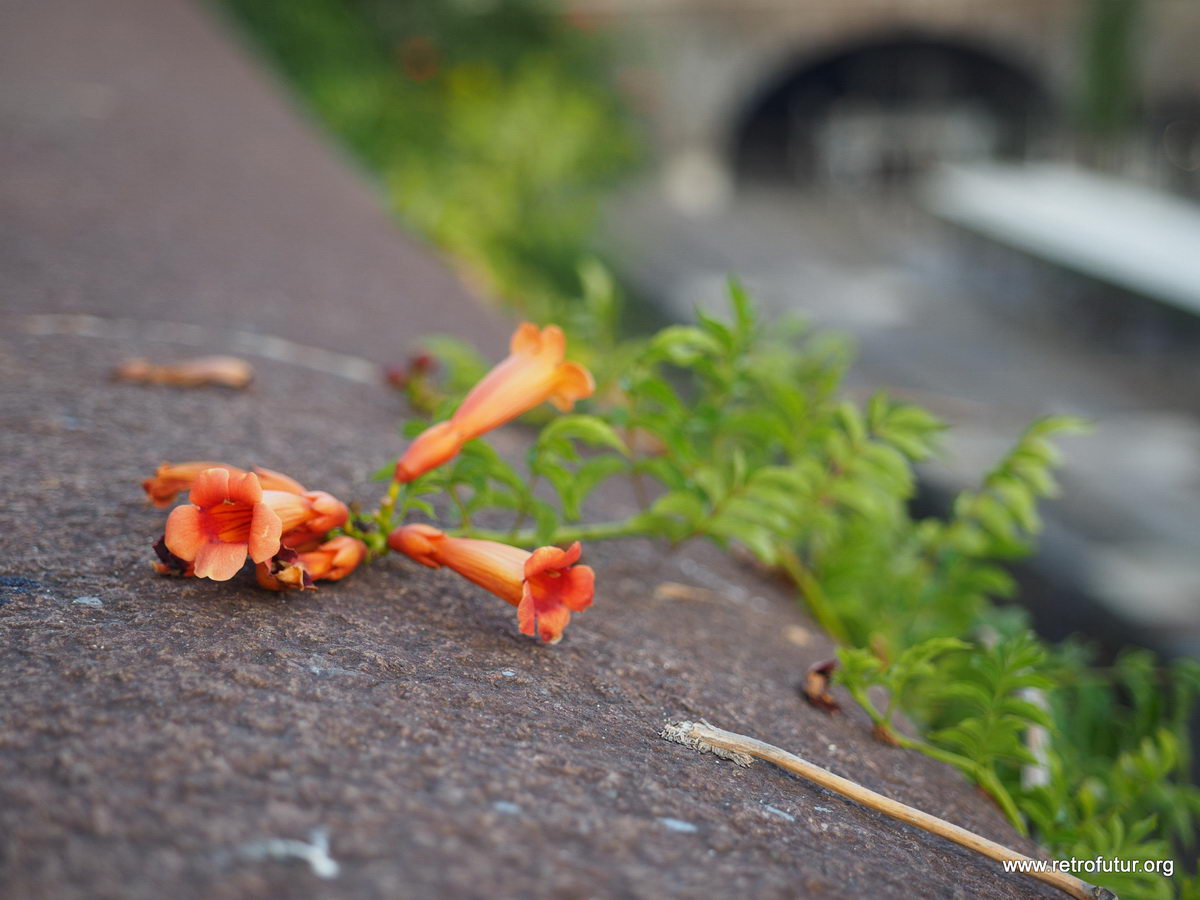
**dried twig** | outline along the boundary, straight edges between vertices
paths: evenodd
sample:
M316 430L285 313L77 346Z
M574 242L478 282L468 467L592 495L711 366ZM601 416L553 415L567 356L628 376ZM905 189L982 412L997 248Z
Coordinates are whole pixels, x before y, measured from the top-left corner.
M748 766L754 757L765 760L856 802L973 850L997 861L1027 860L1031 858L929 814L891 799L826 770L782 749L755 739L717 728L703 722L668 723L660 734L665 739L728 759L742 766ZM1117 895L1110 890L1090 884L1067 873L1054 871L1024 873L1049 884L1080 900L1117 900Z

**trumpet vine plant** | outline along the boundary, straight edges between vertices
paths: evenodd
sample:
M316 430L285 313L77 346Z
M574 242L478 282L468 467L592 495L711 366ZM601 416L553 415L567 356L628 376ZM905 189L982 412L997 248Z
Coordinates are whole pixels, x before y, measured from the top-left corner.
M574 296L576 260L587 255L599 196L633 155L628 118L605 80L603 49L567 17L544 15L540 4L512 0L488 9L333 0L219 0L249 27L315 110L379 177L399 215L458 260L470 279L536 321L558 323L585 378L569 367L523 398L523 421L538 428L520 465L496 452L482 436L486 428L520 412L469 347L434 339L394 379L416 413L404 431L414 444L378 473L389 486L378 508L354 511L275 472L255 470L260 495L240 469L196 479L213 464L163 468L147 485L157 503L190 487L194 512L173 513L173 540L159 542L159 568L177 574L221 574L251 557L265 586L305 587L398 552L423 564L453 568L516 606L521 631L552 641L591 595L593 573L577 563L580 542L641 535L671 543L706 538L786 575L816 618L840 644L838 659L814 666L814 678L831 677L868 711L880 739L943 759L980 785L1013 821L1059 858L1179 859L1173 878L1142 871L1098 873L1094 881L1130 897L1200 899L1195 863L1200 794L1194 783L1189 725L1200 684L1200 666L1132 649L1102 664L1083 643L1050 644L1035 637L1023 609L1005 601L1016 589L1007 564L1029 551L1040 526L1037 503L1055 492L1056 439L1083 426L1071 418L1033 422L974 489L962 492L945 518L913 515L916 466L934 464L943 424L926 410L881 394L854 404L840 390L849 355L838 341L797 328L765 327L736 285L729 320L706 317L631 340L618 336L616 293L601 266L584 265L582 298ZM628 483L637 503L625 516L605 518L622 504L597 501L613 485Z
M984 788L1021 832L1033 832L1061 855L1161 859L1194 848L1200 793L1190 782L1189 710L1200 687L1200 667L1186 661L1163 668L1144 652L1126 653L1110 668L1096 668L1078 646L1050 647L1034 637L1021 610L996 602L1014 589L1003 562L1027 551L1039 525L1036 502L1054 492L1055 436L1079 430L1084 423L1063 417L1034 421L976 489L961 493L948 519L912 517L916 465L933 457L943 426L930 412L880 393L857 405L839 391L847 358L840 345L795 327L763 327L743 289L732 284L730 320L699 314L696 324L670 326L645 339L615 337L615 293L599 268L585 271L588 294L578 308L591 324L570 362L562 328L523 323L513 336L510 355L489 371L463 346L437 340L403 373L392 373L412 402L407 449L378 472L389 485L377 509L355 512L337 499L270 470L197 462L163 466L143 487L162 506L188 488L190 501L173 509L157 547L159 572L228 581L249 557L264 588L309 589L395 551L426 566L450 568L516 607L519 631L556 644L572 615L592 605L595 573L580 562L584 542L637 536L677 543L703 537L788 576L817 619L842 645L835 677L870 715L880 738L953 764ZM1100 875L1100 883L1136 896L1159 897L1196 881L1143 872ZM520 466L483 440L490 431L525 414L538 426ZM628 483L627 515L597 519L623 503L595 501L608 485ZM894 726L901 710L922 732L915 738ZM880 709L869 688L882 685L889 701Z
M600 267L583 268L584 295L563 319L597 385L589 398L567 414L539 417L521 466L461 429L451 443L458 455L413 477L405 462L424 447L437 460L437 445L460 413L459 396L484 368L465 347L445 340L431 342L427 351L444 363L439 380L423 362L403 384L413 407L428 416L408 424L415 441L407 454L378 473L393 483L383 507L361 521L358 536L379 553L382 538L414 513L445 518L448 536L531 548L636 536L677 544L696 538L709 540L789 578L812 613L841 646L832 677L872 716L879 739L949 762L982 787L1022 833L1032 833L1059 856L1160 860L1195 852L1200 792L1191 782L1190 717L1200 685L1200 666L1186 659L1163 665L1146 651L1130 650L1101 667L1084 644L1050 645L1034 636L1023 608L1002 602L1015 591L1007 563L1029 552L1040 528L1038 501L1056 494L1057 437L1085 430L1086 422L1060 416L1033 421L975 488L961 492L946 518L913 516L918 464L934 463L944 424L923 408L879 393L859 404L846 399L841 387L849 356L841 342L786 323L763 324L742 287L730 284L731 314L727 319L699 313L695 324L673 325L645 338L618 338L616 292ZM1171 879L1152 872L1100 873L1096 882L1137 897L1198 896L1196 877L1179 871ZM623 504L600 497L622 482L633 501L622 518L601 518ZM901 714L920 732L895 726ZM887 705L877 705L875 686L882 686Z

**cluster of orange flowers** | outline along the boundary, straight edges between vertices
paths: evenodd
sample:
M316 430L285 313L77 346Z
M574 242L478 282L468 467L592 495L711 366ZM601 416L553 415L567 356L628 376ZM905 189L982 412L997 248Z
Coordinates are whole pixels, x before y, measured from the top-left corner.
M188 502L171 510L164 535L155 546L159 573L224 580L234 578L248 558L255 564L258 584L274 590L311 589L316 581L343 579L368 557L367 545L353 536L329 534L347 524L350 512L344 503L323 491L309 491L290 477L258 466L249 472L223 463L191 462L162 466L142 486L155 506L168 507L181 491L189 491ZM387 546L431 568L448 567L517 607L519 631L556 644L573 612L590 606L594 592L594 571L576 564L582 552L578 541L566 550L551 546L531 552L497 542L450 536L427 524L406 524L391 531ZM564 412L595 389L588 370L564 359L566 338L556 325L540 329L526 322L513 335L510 355L476 384L450 419L434 425L417 437L397 463L394 480L404 484L456 457L464 444L549 400Z
M168 517L165 533L155 548L160 560L154 566L160 573L200 577L224 582L236 576L248 557L255 563L259 584L272 589L311 588L317 579L337 580L350 573L366 556L366 545L349 536L328 538L328 532L347 523L349 513L346 505L326 492L309 491L289 477L261 467L248 472L224 463L189 462L159 467L154 476L142 483L148 497L156 506L169 506L180 491L189 490L189 503L176 507Z

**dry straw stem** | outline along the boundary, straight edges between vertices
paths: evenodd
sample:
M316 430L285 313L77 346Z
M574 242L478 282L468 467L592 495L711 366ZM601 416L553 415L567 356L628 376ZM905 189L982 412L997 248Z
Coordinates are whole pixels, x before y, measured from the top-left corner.
M826 770L782 749L758 740L714 727L705 722L690 722L668 723L660 734L665 739L728 759L742 766L748 766L753 758L760 758L858 803L980 853L996 861L1027 860L1031 858L929 814L891 799ZM1117 900L1117 895L1108 889L1093 885L1066 873L1053 871L1031 872L1025 874L1051 885L1080 900Z

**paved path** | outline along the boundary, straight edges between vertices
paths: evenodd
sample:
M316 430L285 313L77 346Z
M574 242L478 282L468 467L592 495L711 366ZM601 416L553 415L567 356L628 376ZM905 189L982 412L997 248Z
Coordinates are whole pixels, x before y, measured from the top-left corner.
M503 335L496 319L480 313L450 273L412 240L399 239L370 185L304 117L205 13L177 0L120 0L101 15L84 14L72 2L5 0L0 49L0 104L5 132L0 152L0 309L5 311L90 313L260 332L383 361L395 359L416 335L445 330L500 350Z
M370 190L201 11L183 0L115 0L87 17L71 0L0 2L0 386L0 670L0 896L18 898L348 898L544 896L908 896L1031 897L1026 884L961 850L853 807L762 765L744 771L659 740L654 733L667 717L701 717L778 742L871 787L1023 848L991 804L946 766L875 743L861 714L830 718L803 705L794 689L803 669L832 650L784 591L701 547L670 555L642 541L587 549L601 586L596 608L578 617L557 649L536 646L516 633L512 608L454 577L392 559L317 593L286 599L247 585L159 579L145 563L163 514L144 505L136 484L158 461L200 456L271 465L348 498L370 500L379 488L368 475L397 444L398 399L372 381L372 366L427 330L450 330L498 350L505 327L470 301L443 267L392 226ZM245 393L112 385L105 376L118 359L231 349L249 356L259 376ZM316 829L329 844L300 862L271 856L301 850Z

